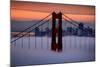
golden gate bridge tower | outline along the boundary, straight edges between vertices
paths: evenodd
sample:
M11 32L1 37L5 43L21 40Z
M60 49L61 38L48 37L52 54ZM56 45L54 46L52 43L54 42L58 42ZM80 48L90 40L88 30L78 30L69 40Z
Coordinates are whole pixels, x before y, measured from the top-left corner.
M57 52L62 51L62 13L61 12L57 13L53 12L52 15L52 37L51 50L57 51L59 51ZM57 22L57 20L58 20L58 21Z

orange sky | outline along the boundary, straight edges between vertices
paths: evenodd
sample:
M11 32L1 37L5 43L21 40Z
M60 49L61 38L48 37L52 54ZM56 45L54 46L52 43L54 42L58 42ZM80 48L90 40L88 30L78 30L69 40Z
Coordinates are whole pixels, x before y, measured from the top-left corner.
M85 6L71 5L56 4L44 3L30 2L23 2L13 1L15 2L11 2L11 19L14 20L38 20L43 18L49 14L50 13L54 11L58 12L61 11L62 12L73 19L77 21L90 22L94 23L95 21L95 7L93 6Z

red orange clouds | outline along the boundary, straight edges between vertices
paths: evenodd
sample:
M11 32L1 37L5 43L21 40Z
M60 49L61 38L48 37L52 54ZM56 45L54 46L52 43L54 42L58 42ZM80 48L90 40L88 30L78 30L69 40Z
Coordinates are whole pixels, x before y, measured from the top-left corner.
M91 22L95 22L95 7L93 6L84 6L74 5L70 5L56 4L44 3L30 2L23 2L19 1L21 2L15 1L13 2L11 2L11 18L15 20L29 20L40 19L46 16L50 13L54 11L57 12L61 11L62 12L72 18L78 21Z

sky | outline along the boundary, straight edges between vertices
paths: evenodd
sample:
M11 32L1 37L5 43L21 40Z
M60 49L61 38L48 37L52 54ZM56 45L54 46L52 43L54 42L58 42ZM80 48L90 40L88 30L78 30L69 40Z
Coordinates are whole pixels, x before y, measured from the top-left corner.
M89 5L95 5L96 3L96 1L94 0L11 0L14 1L27 1L34 2L35 1L40 2L44 2L57 3L61 3L72 4L76 4Z
M61 11L63 13L73 19L80 22L94 23L95 21L95 6L85 6L87 5L83 6L77 5L61 4L56 4L46 3L34 2L30 2L16 1L12 1L11 4L11 19L14 20L26 21L35 20L39 20L43 18L54 11L57 12Z

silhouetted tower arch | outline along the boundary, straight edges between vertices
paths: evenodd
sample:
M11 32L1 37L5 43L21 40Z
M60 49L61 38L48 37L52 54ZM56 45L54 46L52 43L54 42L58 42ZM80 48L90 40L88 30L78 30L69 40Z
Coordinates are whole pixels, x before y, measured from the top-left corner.
M57 15L54 11L52 14L52 40L51 49L55 51L59 51L57 52L62 51L62 13L60 11ZM57 22L57 20L58 20L58 21Z

